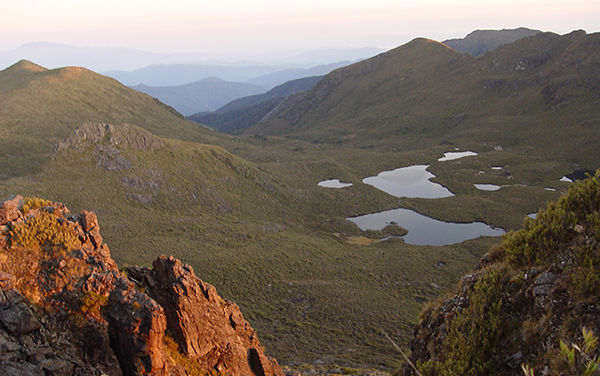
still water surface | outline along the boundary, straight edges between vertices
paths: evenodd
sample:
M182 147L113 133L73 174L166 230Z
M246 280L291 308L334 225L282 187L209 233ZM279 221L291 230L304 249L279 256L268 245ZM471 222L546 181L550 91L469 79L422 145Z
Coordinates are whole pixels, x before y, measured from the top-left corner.
M436 176L426 170L430 165L415 165L397 169L391 171L385 171L380 173L376 176L363 179L363 183L371 185L385 192L397 197L432 198L440 198L453 196L452 192L440 185L429 180Z
M478 154L476 153L471 151L467 151L465 152L448 152L444 153L444 157L439 158L438 161L448 161L463 158L463 157L474 156Z
M378 213L369 214L362 216L347 219L353 222L363 230L381 230L391 223L392 221L408 230L408 233L402 237L406 243L416 245L423 245L440 246L458 243L481 236L499 236L504 234L504 230L497 228L493 228L481 222L467 223L454 223L439 221L425 216L407 209L395 209Z
M436 220L407 209L396 209L347 219L353 222L363 230L381 230L392 222L394 222L408 230L408 234L402 237L406 243L417 245L429 245L438 246L459 243L465 240L476 238L480 236L500 236L505 232L501 229L495 229L481 222L469 223L452 223ZM396 197L435 198L441 198L453 196L452 192L440 185L429 180L435 176L426 170L429 165L415 165L390 171L384 171L376 176L363 179L364 184L369 184ZM460 156L466 156L476 154L471 152L462 152Z
M489 191L495 191L500 189L501 187L497 185L491 184L474 184L474 185L478 190Z
M352 183L343 183L338 179L333 179L329 180L325 180L318 183L318 186L329 188L342 188L352 186Z

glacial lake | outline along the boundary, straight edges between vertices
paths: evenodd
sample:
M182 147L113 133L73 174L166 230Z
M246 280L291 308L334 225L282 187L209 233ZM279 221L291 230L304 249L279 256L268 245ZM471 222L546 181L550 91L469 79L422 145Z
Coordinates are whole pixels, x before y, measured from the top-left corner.
M352 183L343 183L338 179L333 179L329 180L325 180L318 183L318 186L329 188L342 188L352 186Z
M458 243L481 236L501 236L505 230L493 228L483 223L478 222L472 223L453 223L436 220L407 209L401 208L382 212L364 215L359 217L347 218L363 230L380 230L393 222L408 230L407 234L401 237L407 244L440 246ZM428 198L433 199L453 196L452 192L440 185L429 180L435 176L427 170L428 165L414 165L389 171L384 171L376 176L363 179L363 182L392 195L398 197Z
M376 176L363 179L363 183L371 185L387 193L397 197L432 198L440 198L453 196L453 193L444 187L436 183L428 180L436 176L426 170L430 165L415 165L407 167L401 168L390 171L385 171L380 173Z
M506 232L499 228L493 228L481 222L467 223L454 223L439 221L420 214L408 209L401 208L347 219L353 222L363 230L380 230L384 228L392 222L394 222L408 230L407 234L401 237L406 243L416 245L423 245L440 246L459 243L463 241L476 238L482 236L500 236Z
M439 158L438 161L447 161L459 159L464 157L473 156L477 155L477 153L471 151L467 151L465 152L448 152L444 153L444 157Z
M474 185L478 190L489 191L496 191L500 189L501 187L497 185L491 184L474 184Z

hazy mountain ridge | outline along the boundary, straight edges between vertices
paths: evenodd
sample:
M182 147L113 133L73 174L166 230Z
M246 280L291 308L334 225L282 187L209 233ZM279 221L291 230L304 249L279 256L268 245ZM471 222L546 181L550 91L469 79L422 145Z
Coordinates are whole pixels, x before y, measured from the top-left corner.
M289 69L268 74L247 80L247 82L259 85L271 89L284 83L290 81L294 81L302 78L325 75L338 68L351 64L351 61L342 61L334 63L312 67L307 69Z
M496 48L501 45L511 43L522 38L534 35L542 31L521 27L516 29L488 30L476 30L468 34L466 37L446 40L442 42L444 44L460 52L465 52L477 57Z
M257 123L277 106L286 96L296 93L308 90L324 77L322 76L303 78L287 82L272 89L266 93L238 99L230 102L213 113L199 113L187 117L188 119L208 126L221 132L227 133L248 127Z
M158 99L164 103L171 106L181 113L185 116L191 115L198 112L209 111L213 111L234 100L243 97L255 94L263 93L265 89L259 86L246 83L228 82L217 78L211 77L196 82L178 86L149 86L142 84L136 86L132 86L131 88L149 95Z
M234 82L243 82L252 78L282 70L284 67L271 65L257 64L252 65L232 66L220 65L190 64L168 64L153 65L131 71L107 71L102 74L114 78L126 85L131 86L142 84L153 86L167 86L184 85L211 77L216 77L225 81Z
M16 49L10 51L0 52L0 67L4 66L8 67L16 61L25 59L37 62L42 65L54 68L69 66L81 66L97 72L115 70L131 70L154 64L194 60L205 58L205 55L193 53L171 54L154 53L135 49L112 47L78 47L66 44L42 42L28 43Z
M296 68L303 68L343 61L353 61L370 57L383 51L377 48L358 48L332 49L309 51L277 51L269 53L261 53L254 56L236 57L231 53L158 53L129 48L109 47L81 47L58 43L42 42L26 43L11 51L0 51L0 68L7 67L20 60L27 60L34 61L43 66L54 68L69 66L81 66L97 72L130 71L161 64L199 64L207 66L234 66L268 65L282 67L279 69ZM141 81L126 84L135 85L142 83L150 85L172 85L183 84L196 81L204 77L199 77L185 82L171 82L159 84Z

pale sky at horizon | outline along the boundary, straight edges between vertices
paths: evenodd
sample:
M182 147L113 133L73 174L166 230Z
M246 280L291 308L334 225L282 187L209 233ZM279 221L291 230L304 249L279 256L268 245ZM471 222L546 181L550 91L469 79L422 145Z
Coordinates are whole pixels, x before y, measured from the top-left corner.
M154 52L197 52L241 54L248 52L357 47L393 48L418 37L426 37L440 41L451 38L460 38L477 29L495 29L525 27L563 34L576 29L583 29L590 33L600 31L600 1L575 0L571 2L528 0L481 1L459 0L452 1L424 0L417 2L382 0L309 0L290 2L266 0L245 1L237 0L203 1L189 0L31 0L26 2L5 2L0 9L0 51L5 52L30 42L47 42L62 43L82 47L120 47L133 48Z

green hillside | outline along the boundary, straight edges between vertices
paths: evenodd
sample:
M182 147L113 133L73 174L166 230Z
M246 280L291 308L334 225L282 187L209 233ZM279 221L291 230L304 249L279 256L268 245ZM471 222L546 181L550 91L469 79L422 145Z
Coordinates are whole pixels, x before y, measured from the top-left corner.
M381 55L333 72L300 98L294 98L282 103L272 112L268 122L262 122L246 130L246 134L282 135L308 141L382 150L414 150L442 144L455 145L480 151L499 146L505 150L532 154L543 158L568 161L594 171L600 163L598 156L600 87L597 80L600 75L600 35L574 32L564 36L548 33L541 33L498 48L478 58L455 51L436 41L418 39Z
M317 187L318 176L342 168L315 150L305 149L302 161L290 154L275 167L268 167L273 162L250 164L219 147L156 137L138 127L126 125L85 124L60 144L56 153L42 164L37 174L0 181L0 195L6 197L15 192L63 201L75 212L91 210L97 213L105 242L109 245L114 258L120 265L135 264L148 265L158 254L172 254L192 264L198 275L216 286L225 298L234 300L259 333L269 352L284 364L295 366L316 361L352 367L376 367L391 370L400 365L396 355L381 334L382 328L405 343L422 304L452 284L496 239L478 239L460 244L441 247L410 246L399 240L376 243L368 247L346 243L346 236L362 234L356 227L342 219L348 215L395 207L394 199L370 186L359 184L351 190L339 191ZM264 158L277 154L282 145L271 144ZM240 145L259 153L255 145L239 141ZM279 172L280 168L296 171L291 177ZM436 266L441 260L448 264L443 268Z
M577 169L595 170L598 165L598 36L575 33L565 36L541 34L506 45L477 59L430 40L418 39L379 56L330 73L312 89L280 103L266 123L258 124L235 136L217 134L185 120L164 105L109 78L78 68L47 70L24 61L0 72L0 198L12 195L36 196L64 203L75 212L91 209L97 213L104 238L118 264L147 264L161 253L170 254L192 264L199 277L215 286L224 297L238 303L268 349L283 364L295 367L363 367L393 370L401 361L381 331L406 344L423 303L442 294L476 263L499 238L481 238L441 247L408 245L400 239L379 240L391 235L385 231L362 231L345 218L402 207L445 221L466 222L478 221L507 230L518 230L525 216L560 196L570 184L558 180ZM396 198L361 181L382 171L426 163L435 179L456 195L441 199ZM447 151L476 151L478 155L448 162L438 161ZM337 179L354 184L342 190L316 186L324 179ZM478 190L473 184L496 184L500 189L494 192Z
M78 126L86 122L94 122L118 124L127 123L140 126L159 136L198 141L204 141L212 139L209 132L186 120L171 108L146 95L128 88L114 80L82 68L64 68L49 70L27 61L21 61L0 72L0 179L20 175L36 170L41 162L53 153L55 144L64 139Z

